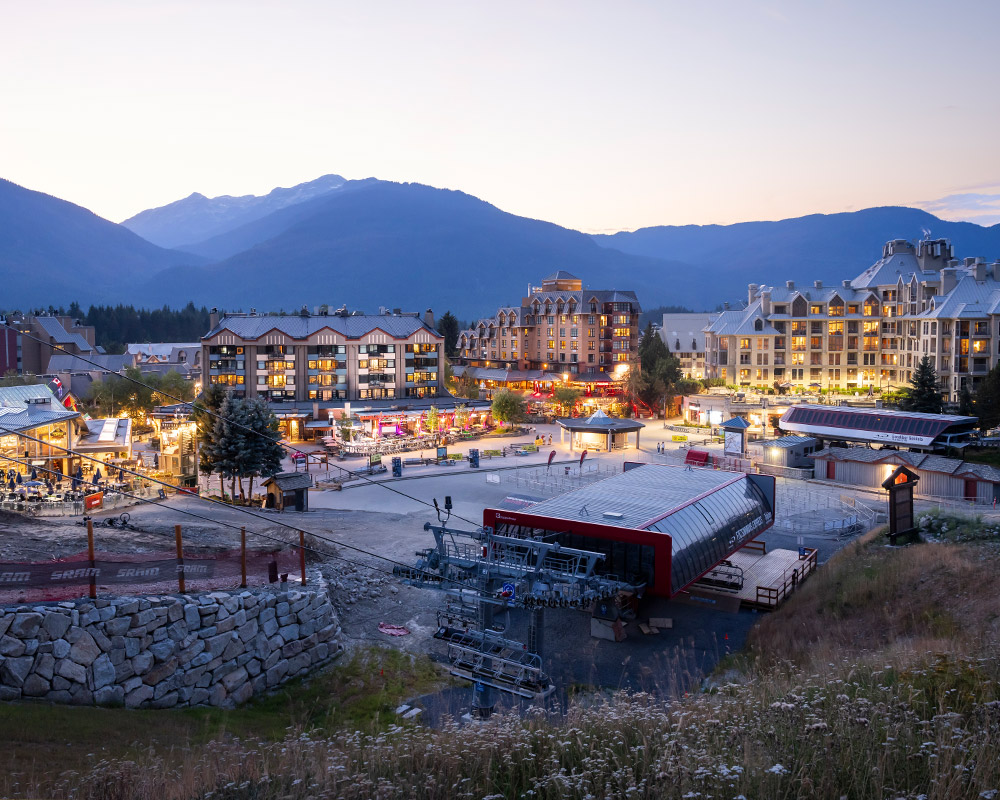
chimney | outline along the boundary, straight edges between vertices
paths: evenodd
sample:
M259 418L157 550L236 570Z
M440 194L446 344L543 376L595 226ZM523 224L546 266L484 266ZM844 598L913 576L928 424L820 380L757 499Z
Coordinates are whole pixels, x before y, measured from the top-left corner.
M976 282L983 282L986 280L987 272L987 265L984 259L978 258L975 263L974 268L974 274Z
M433 330L435 329L435 319L433 314L432 309L428 308L424 313L423 318L423 323Z
M794 289L795 287L794 281L788 280L790 281L786 281L786 288L790 290Z
M851 288L851 281L848 279L846 279L842 281L842 287L845 288Z
M940 295L948 295L957 285L956 269L952 267L949 267L941 270L941 278Z
M823 285L821 280L815 280L814 283L814 288L818 289L822 289Z
M749 304L752 305L757 297L757 293L759 288L758 284L749 284L748 288Z
M724 302L723 304L724 310L729 310L730 308L730 303L728 302Z
M770 316L771 312L771 291L769 288L765 290L762 289L760 293L761 305L761 313L765 318Z
M1000 258L992 264L992 278L996 281L1000 281Z
M213 307L210 312L210 330L214 330L219 325L220 321L220 315L217 307Z

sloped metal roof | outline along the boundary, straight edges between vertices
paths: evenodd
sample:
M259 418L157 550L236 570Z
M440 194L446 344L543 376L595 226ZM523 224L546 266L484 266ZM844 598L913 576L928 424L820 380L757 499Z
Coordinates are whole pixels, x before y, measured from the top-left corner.
M379 315L366 315L346 316L331 315L306 317L294 316L239 316L225 318L202 338L209 339L223 331L229 331L243 339L258 339L273 330L283 333L293 339L306 339L311 335L326 328L338 333L349 339L358 339L376 330L380 330L395 338L406 338L419 331L426 331L436 338L443 340L443 336L425 324L421 318L413 316Z

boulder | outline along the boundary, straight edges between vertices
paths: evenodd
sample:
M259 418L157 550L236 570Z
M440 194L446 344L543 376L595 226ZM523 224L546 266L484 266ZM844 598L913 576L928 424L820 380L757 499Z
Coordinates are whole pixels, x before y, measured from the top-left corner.
M43 626L48 633L51 639L60 639L65 635L71 623L70 618L68 614L56 613L52 612L45 615Z
M78 663L68 658L64 658L56 662L54 673L74 683L82 684L86 684L87 674L86 668Z
M0 656L11 658L15 658L23 655L26 649L26 644L19 639L4 634L0 639Z
M43 697L48 694L51 689L50 681L33 672L25 679L22 690L25 697Z
M23 656L21 657L5 659L0 666L0 676L5 684L16 687L21 687L29 674L34 663L34 658L29 656Z
M125 691L123 687L111 685L100 688L94 692L94 701L97 705L108 706L119 706L123 704L125 699Z
M8 630L8 634L21 638L30 638L35 637L43 621L43 615L36 612L25 612L16 614L13 621Z
M95 691L116 682L116 672L109 656L105 653L98 657L92 664L92 671L94 687Z
M71 660L83 666L89 666L103 653L93 637L89 632L82 631L80 636L76 642L71 646L69 657Z
M47 680L51 680L54 674L54 669L55 659L51 654L46 653L35 656L34 670L39 676Z
M235 688L246 682L249 676L247 670L240 666L239 668L229 673L223 677L221 681L227 692L232 693Z
M133 708L138 707L152 699L154 690L152 686L142 685L126 694L124 700L126 707Z

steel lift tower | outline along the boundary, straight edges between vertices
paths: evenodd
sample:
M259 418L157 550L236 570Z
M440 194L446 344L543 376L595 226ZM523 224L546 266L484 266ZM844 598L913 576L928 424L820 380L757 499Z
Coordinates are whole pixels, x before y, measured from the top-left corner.
M434 637L447 643L450 673L474 682L472 716L486 719L494 711L496 690L531 699L543 699L555 689L542 667L544 608L588 608L596 601L609 599L621 591L638 588L594 574L605 555L571 548L540 539L496 535L489 527L467 532L446 527L452 506L450 497L446 497L444 515L438 510L439 525L425 524L424 529L433 532L435 547L419 552L414 568L395 567L394 573L410 585L441 590L446 596L445 606L438 613L438 627ZM505 638L506 626L497 624L497 613L521 608L529 613L527 643Z

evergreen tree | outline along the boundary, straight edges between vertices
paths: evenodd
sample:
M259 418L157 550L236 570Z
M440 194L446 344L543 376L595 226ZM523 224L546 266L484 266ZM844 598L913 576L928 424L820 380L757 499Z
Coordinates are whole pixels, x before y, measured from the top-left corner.
M966 382L959 393L959 401L958 414L964 416L971 416L975 415L975 411L973 398Z
M215 469L222 477L231 479L231 499L235 500L237 479L240 479L240 488L242 496L242 477L245 465L252 461L252 445L247 434L248 417L245 403L243 399L227 395L223 402L213 428L213 456L215 463Z
M196 435L199 451L199 471L210 477L216 471L215 452L214 427L227 393L223 385L210 383L206 387L199 398L194 402L192 415L196 428ZM220 474L220 495L223 493Z
M243 465L244 473L250 477L248 495L252 497L254 476L270 477L280 471L284 450L280 443L281 437L278 420L265 399L261 396L245 402L247 420L250 430L247 434L249 440L251 456L249 462Z
M459 336L459 324L458 319L448 310L437 322L437 330L444 338L444 349L446 357L454 355L457 350L457 344Z
M981 431L986 432L1000 425L1000 362L997 363L985 377L977 388L974 400L975 412L979 419L979 427Z
M941 413L943 403L933 362L930 356L924 356L917 365L910 382L911 386L906 389L900 403L901 407L905 410L923 413Z

